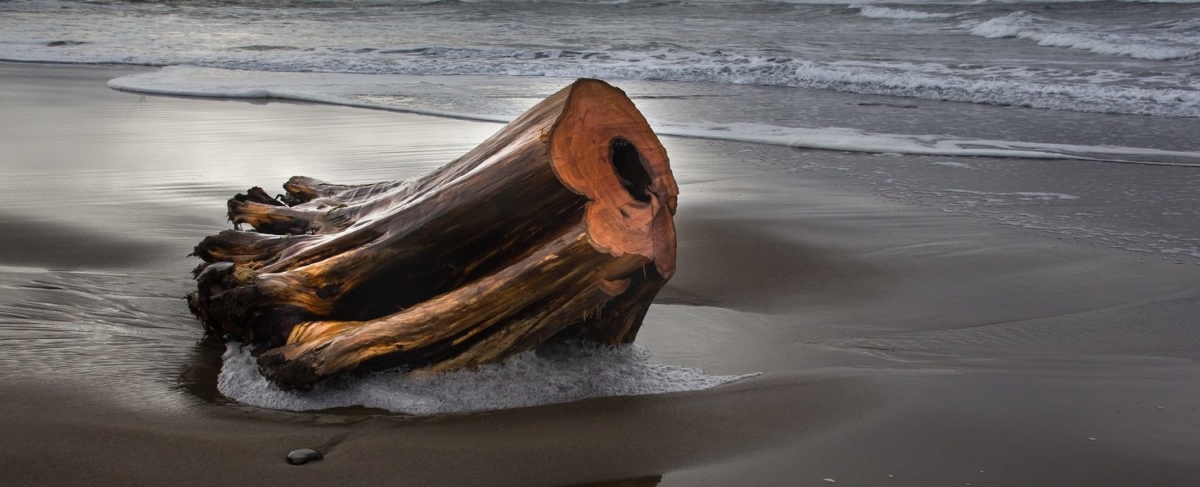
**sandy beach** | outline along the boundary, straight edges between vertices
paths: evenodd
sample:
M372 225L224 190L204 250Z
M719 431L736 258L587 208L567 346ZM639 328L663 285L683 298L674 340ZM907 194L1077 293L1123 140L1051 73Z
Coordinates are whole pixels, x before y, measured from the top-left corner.
M1119 235L1196 235L1197 223L1168 209L1196 205L1196 168L1135 166L1084 161L888 156L672 137L662 138L680 186L678 272L653 306L638 340L660 362L701 368L709 374L760 374L714 389L677 394L599 398L564 404L472 414L413 417L362 408L309 412L272 411L234 403L215 391L222 346L205 337L183 301L196 260L185 257L203 236L225 229L225 199L253 185L275 185L298 173L344 183L410 178L427 172L469 150L501 125L374 110L260 99L240 101L146 96L108 89L105 81L151 68L0 63L0 165L11 184L0 199L0 483L15 486L124 485L687 486L857 486L1200 486L1200 330L1200 267L1193 258L1140 251ZM1081 213L1109 215L1094 231L1065 234L1043 223L1068 221ZM283 462L288 451L305 447L321 449L325 460L296 468ZM972 192L1011 202L1009 207L961 204Z

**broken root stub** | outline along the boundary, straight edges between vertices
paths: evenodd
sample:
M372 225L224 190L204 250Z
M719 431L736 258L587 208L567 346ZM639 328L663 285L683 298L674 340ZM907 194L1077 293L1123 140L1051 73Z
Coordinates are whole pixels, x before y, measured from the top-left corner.
M205 263L196 269L197 291L189 296L189 306L210 332L253 344L262 374L283 388L303 388L341 373L394 367L440 371L495 362L555 338L578 337L609 344L632 343L654 296L674 273L676 241L673 220L678 190L662 145L625 93L599 80L581 79L540 103L462 157L418 180L342 186L296 176L283 184L286 194L274 198L258 187L229 200L229 220L254 227L254 231L229 230L204 239L194 251Z

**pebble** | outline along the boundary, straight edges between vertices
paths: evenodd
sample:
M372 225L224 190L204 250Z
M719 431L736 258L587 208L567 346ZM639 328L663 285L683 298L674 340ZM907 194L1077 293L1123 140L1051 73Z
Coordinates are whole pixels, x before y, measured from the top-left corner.
M323 456L321 453L312 449L305 448L292 451L287 456L288 463L294 465L302 465L311 461L321 460Z

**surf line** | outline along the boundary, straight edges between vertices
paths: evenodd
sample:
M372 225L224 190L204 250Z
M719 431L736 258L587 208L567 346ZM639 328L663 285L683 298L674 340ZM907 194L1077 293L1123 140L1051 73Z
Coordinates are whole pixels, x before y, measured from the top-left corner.
M1200 163L1154 161L1090 156L1084 154L1139 155L1149 157L1172 157L1200 160L1200 152L1109 146L1088 146L1027 142L964 139L941 136L874 133L839 127L803 128L746 123L707 123L685 124L652 120L650 124L658 135L685 138L739 142L833 151L948 157L988 157L1013 159L1068 160L1103 163L1189 168L1200 168ZM110 80L106 86L118 91L155 95L220 99L274 99L316 103L480 122L509 123L513 116L445 111L357 100L341 95L248 84L205 86L202 81L198 85L184 86L157 83L160 72L134 74Z

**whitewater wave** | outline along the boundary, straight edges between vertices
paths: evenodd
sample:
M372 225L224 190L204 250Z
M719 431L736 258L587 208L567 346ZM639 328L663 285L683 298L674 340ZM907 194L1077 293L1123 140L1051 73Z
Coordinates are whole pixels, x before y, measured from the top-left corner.
M256 72L192 67L168 67L157 71L116 78L107 84L114 89L154 94L234 98L277 98L380 109L492 122L508 122L528 106L495 105L494 87L481 87L477 80L450 76L433 78L426 76ZM1107 146L1093 146L971 139L931 135L908 135L872 133L854 129L833 127L807 128L748 123L688 122L657 120L650 113L652 126L658 134L841 151L922 155L1094 160L1100 161L1200 167L1200 152ZM418 105L419 100L437 100L436 108Z
M283 391L260 375L255 359L245 347L232 343L227 346L218 380L218 390L227 397L243 404L279 410L306 411L343 407L360 406L413 415L426 415L488 411L570 402L591 398L687 392L707 389L756 375L718 376L704 374L700 369L667 365L651 361L648 350L638 345L611 347L575 343L551 345L538 352L524 352L497 364L482 366L472 371L459 371L428 375L386 371L359 378L339 378L319 384L310 391Z
M337 2L283 1L285 7L267 8L266 0L241 0L188 8L186 16L176 6L121 3L80 4L79 8L53 8L55 0L15 0L39 7L28 11L0 1L0 59L16 61L137 64L155 66L188 65L259 71L437 75L531 76L676 81L807 88L862 94L1101 113L1200 117L1200 83L1186 62L1164 67L1140 63L1061 60L1056 52L1044 61L996 53L997 60L960 48L964 28L984 37L1027 37L1099 52L1121 52L1154 59L1190 56L1200 43L1187 44L1186 39L1200 38L1190 20L1158 23L1101 35L1095 25L1058 23L1027 13L988 20L937 22L945 8L857 4L858 15L911 21L869 21L838 8L741 8L696 14L695 21L654 27L659 19L693 15L694 10L673 2L633 2L637 6L584 8L534 4L513 8L452 2L425 7L345 9ZM515 35L508 25L540 25L534 33ZM636 32L619 41L610 37L621 29ZM204 37L187 33L208 28L215 31ZM733 32L721 26L739 26L747 32ZM1151 41L1139 42L1134 34L1147 36ZM981 8L954 8L973 13ZM1045 37L1062 31L1070 36Z
M509 75L566 78L640 79L782 86L949 101L1099 113L1200 117L1200 91L1165 88L1147 88L1091 83L1092 78L1056 83L1022 81L1018 71L1005 72L995 68L973 67L952 68L944 65L873 64L859 63L826 64L786 59L760 59L718 66L690 63L654 66L646 65L600 65L565 63L459 63L449 67L441 57L420 61L425 70L414 64L388 66L385 73L424 75ZM114 81L109 85L117 89L168 94L207 96L247 96L227 93L223 84L227 76L216 79L190 67L168 67L160 71ZM268 85L285 80L282 72L248 71L227 90L245 90L253 80L261 80ZM304 100L346 104L347 99L329 100L319 99L323 94L288 81L286 88L304 90ZM252 67L284 71L314 71L281 69L286 67L256 63ZM1092 76L1124 77L1119 73L1096 73ZM183 72L198 76L196 83L184 77ZM293 92L281 97L296 97Z
M871 18L909 20L922 20L945 19L955 17L961 14L956 13L934 13L868 5L856 5L848 7L860 9L860 16Z
M1020 11L987 20L971 28L970 32L974 35L989 38L1017 38L1035 41L1041 46L1070 48L1084 50L1099 54L1125 56L1150 60L1172 60L1200 58L1200 35L1196 32L1199 19L1179 20L1157 23L1132 29L1108 29L1092 24L1052 20L1026 11Z
M263 59L258 52L247 53L241 61L235 53L218 62L196 59L196 64L232 69L301 72L341 72L370 74L540 76L560 78L590 77L608 79L658 80L794 87L959 102L1087 112L1188 117L1200 117L1200 91L1166 87L1145 87L1094 83L1096 75L1116 79L1137 79L1131 74L1111 72L1061 76L1059 80L1033 81L1021 77L1020 68L953 67L929 62L921 67L903 63L816 62L781 56L746 56L717 51L642 53L621 52L590 55L556 50L417 48L385 51L374 58L350 58L343 55L281 51ZM121 62L115 59L101 58L90 62ZM151 65L164 65L150 60L132 60ZM1169 75L1161 76L1169 84ZM40 61L40 55L29 61Z
M681 124L655 123L655 131L659 134L768 144L804 148L885 154L1044 159L1066 159L1121 163L1190 167L1200 167L1200 152L1166 150L1111 146L1096 146L974 139L929 135L908 135L873 133L855 129L834 127L812 128L783 127L748 123L701 123ZM1121 157L1138 157L1187 159L1195 162L1171 162L1128 160Z

